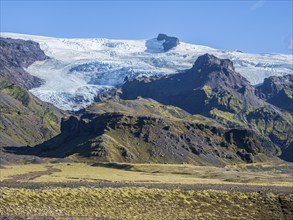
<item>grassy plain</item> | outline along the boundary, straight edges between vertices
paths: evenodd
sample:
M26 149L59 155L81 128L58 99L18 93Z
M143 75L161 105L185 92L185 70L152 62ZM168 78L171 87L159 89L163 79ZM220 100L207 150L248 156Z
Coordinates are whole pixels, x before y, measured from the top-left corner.
M19 181L42 182L48 183L53 182L84 181L91 182L102 181L140 183L182 184L237 184L235 183L258 185L293 186L292 180L293 176L292 174L293 164L267 164L237 165L224 167L198 166L183 164L106 164L91 165L84 163L62 163L54 164L47 163L43 164L34 164L12 165L6 167L0 170L0 181L12 179ZM53 172L39 172L48 170L53 168ZM35 172L41 175L35 175L32 179L31 175ZM22 178L18 179L20 174Z
M7 217L12 220L16 216L26 219L48 219L170 219L287 219L292 219L293 202L292 169L292 164L263 163L246 165L233 165L222 167L197 166L185 164L99 164L71 163L46 163L42 164L7 165L1 170L0 205L1 218ZM287 188L286 193L274 191L272 187ZM247 188L240 190L229 190L236 186L246 186ZM204 189L193 189L198 185L208 186ZM102 183L101 188L93 183ZM43 187L34 187L41 183ZM73 183L68 187L65 183ZM94 185L87 185L83 183L90 183ZM210 187L213 190L204 190ZM110 187L105 183L111 183ZM221 190L216 189L220 186Z
M130 188L121 188L117 189L109 188L98 189L94 188L59 188L55 189L28 190L26 189L1 189L2 198L1 201L1 213L12 216L14 215L35 217L42 216L54 216L54 219L93 219L97 217L109 219L193 219L278 219L282 218L289 219L290 215L290 205L283 209L279 201L282 201L282 204L292 204L293 200L292 195L277 195L272 193L264 195L257 193L247 193L207 190L201 191L166 190L162 189Z

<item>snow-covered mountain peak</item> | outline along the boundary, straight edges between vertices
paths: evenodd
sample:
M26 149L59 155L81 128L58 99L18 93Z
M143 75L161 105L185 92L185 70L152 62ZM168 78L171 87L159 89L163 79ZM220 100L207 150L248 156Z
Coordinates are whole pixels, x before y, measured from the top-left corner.
M27 68L27 72L46 81L41 87L32 89L31 92L44 101L50 102L63 109L72 110L77 110L85 107L93 102L97 94L102 90L121 85L124 81L125 77L171 74L191 68L198 56L207 53L212 54L220 58L227 58L233 61L236 70L249 80L253 84L258 84L262 82L264 78L273 75L293 74L293 56L284 54L249 54L238 51L223 51L205 46L189 44L181 42L177 46L166 52L163 46L164 40L151 39L143 40L116 40L100 38L94 39L67 39L9 33L1 33L1 37L27 40L31 40L39 43L41 48L50 59L36 62Z

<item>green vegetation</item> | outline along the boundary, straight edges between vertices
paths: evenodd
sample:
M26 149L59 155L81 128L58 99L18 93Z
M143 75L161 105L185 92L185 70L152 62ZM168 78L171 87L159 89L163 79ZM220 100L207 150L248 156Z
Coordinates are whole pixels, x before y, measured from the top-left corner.
M21 165L17 165L5 166L5 169L0 169L0 181L2 181L6 179L8 179L14 176L19 175L25 174L33 172L43 171L47 170L46 166L43 164L23 164Z
M232 113L238 113L243 108L243 104L242 101L233 95L228 93L227 91L222 91L224 92L219 92L215 94L210 102L214 106L215 106L219 109L224 109L222 110L228 111Z
M101 162L154 163L189 163L199 165L223 165L233 163L238 163L244 161L256 162L273 157L275 151L271 150L264 150L258 135L252 135L248 132L244 133L241 137L244 141L235 140L231 132L238 133L243 131L239 127L247 127L245 124L238 120L235 114L217 109L213 109L210 114L217 120L199 115L191 115L183 110L173 106L163 105L157 102L141 98L136 100L131 100L109 101L95 104L86 109L88 113L79 119L72 117L63 124L65 128L63 133L50 141L43 144L31 150L32 154L44 157L70 157L73 161L86 162ZM57 119L53 114L49 113L44 119L47 128L53 128L57 126ZM218 123L219 122L234 128L238 127L233 131ZM69 129L79 125L79 133ZM251 152L243 152L239 155L239 147ZM245 158L248 153L254 153L247 159Z
M1 101L0 106L1 115L0 119L1 137L5 137L0 139L0 146L34 145L39 144L47 140L60 133L60 125L61 117L66 115L61 111L47 103L42 102L27 91L17 85L4 81L0 81L0 97Z
M289 99L293 99L293 91L288 89L285 89L284 87L284 91L286 95L287 95Z
M0 210L3 216L7 216L11 215L36 217L37 216L52 216L58 219L78 217L86 216L87 218L94 217L100 217L118 219L191 219L277 219L284 217L290 218L290 210L293 200L292 195L280 195L271 193L267 194L218 191L211 190L197 191L168 190L158 189L132 188L122 188L118 189L108 188L99 189L95 188L77 188L73 189L67 188L55 189L42 189L38 190L16 189L0 189L2 197L0 201Z
M75 182L92 182L101 181L112 182L135 183L147 184L152 183L168 185L169 184L223 184L228 185L242 183L250 185L292 186L292 176L291 172L293 165L288 163L288 164L265 163L229 165L225 167L197 166L186 164L116 164L112 165L107 163L98 164L93 166L83 163L67 163L55 164L45 163L43 164L29 164L5 166L5 169L0 170L1 181L13 180L20 181L28 181L32 183ZM44 173L40 175L32 175L36 177L32 179L30 175L48 170L55 170L54 172ZM22 175L22 178L18 179L18 175Z
M186 112L179 108L174 106L167 105L163 105L155 101L151 101L146 99L140 98L136 99L138 100L120 100L119 102L115 101L110 101L99 103L98 103L87 108L87 112L95 113L97 114L108 113L112 113L116 112L125 114L138 115L147 115L155 117L179 118L183 118L186 117Z
M224 167L195 166L187 164L116 164L102 163L91 165L80 163L54 163L11 165L0 170L1 183L10 184L16 183L29 185L31 189L0 187L0 217L7 217L14 216L37 219L43 219L49 217L56 219L106 218L113 219L179 219L265 219L290 219L293 206L293 194L254 192L238 192L227 190L232 188L236 189L242 185L254 187L292 187L292 164L271 163L266 163L229 165ZM220 185L225 190L193 190L192 187L199 184L206 186ZM45 184L45 188L34 188L38 184ZM98 188L87 186L91 183L98 184ZM61 188L54 184L73 186ZM119 188L109 188L109 183ZM127 186L122 184L138 184L135 186ZM47 162L55 160L47 158Z
M206 85L205 84L202 88L202 89L206 94L209 98L210 97L212 93L212 88Z
M293 141L292 128L292 116L289 114L284 114L287 118L281 116L268 110L266 107L262 107L246 113L246 118L247 122L256 128L260 134L267 137L268 136L278 141L278 143L282 143L282 147L285 148Z
M235 118L236 116L235 114L228 112L222 111L216 108L214 108L214 109L210 111L211 116L217 120L225 124L232 126L236 126L244 127L244 124L240 122L240 121Z
M53 130L57 130L58 132L59 126L59 120L57 116L52 112L46 112L44 116L44 120L43 118L45 126L52 129Z
M27 106L29 104L30 100L30 96L28 92L22 88L14 84L10 83L8 83L1 81L0 84L0 90L4 93L11 96L22 103L23 105Z

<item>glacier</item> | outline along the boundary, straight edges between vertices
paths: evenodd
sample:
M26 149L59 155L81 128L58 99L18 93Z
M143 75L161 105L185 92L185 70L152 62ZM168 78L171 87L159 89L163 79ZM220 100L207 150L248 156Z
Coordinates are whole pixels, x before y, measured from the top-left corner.
M45 83L39 87L30 90L33 94L42 100L53 104L61 109L75 111L86 107L94 102L97 94L108 89L121 86L124 82L126 78L131 78L141 76L158 76L168 74L173 74L191 68L198 56L208 53L212 54L220 58L227 58L233 61L236 70L250 81L254 85L262 83L264 78L274 75L284 75L293 73L293 55L287 54L258 54L244 53L238 50L232 51L225 51L205 46L186 43L182 42L174 48L167 52L163 51L162 41L157 41L156 38L143 40L117 40L100 38L92 39L72 39L58 38L11 33L5 33L1 32L1 37L27 40L31 40L39 43L41 48L50 59L43 61L38 61L34 63L26 69L30 74L43 79Z

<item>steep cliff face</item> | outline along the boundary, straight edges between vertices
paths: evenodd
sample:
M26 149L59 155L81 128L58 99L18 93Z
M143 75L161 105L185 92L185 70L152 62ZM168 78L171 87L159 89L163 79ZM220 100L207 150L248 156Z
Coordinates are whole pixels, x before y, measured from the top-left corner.
M273 76L265 79L263 84L256 88L256 94L261 98L274 105L280 108L288 111L292 113L293 113L293 74L289 75L281 76Z
M282 112L277 108L261 99L255 95L255 90L246 79L236 72L231 61L226 59L220 59L212 55L206 54L197 59L193 67L185 72L159 78L138 78L127 82L123 85L122 90L121 98L126 99L134 99L139 96L147 98L151 98L165 104L177 106L192 114L200 114L205 116L214 118L218 121L231 127L240 127L253 129L259 134L266 138L285 150L291 145L293 139L292 135L292 116L286 112Z
M44 60L48 58L40 48L38 43L31 41L20 40L16 39L4 38L0 37L0 79L3 81L8 81L18 85L26 89L29 89L40 86L42 82L42 80L36 77L29 74L24 68L26 68L30 65L36 61L40 61Z

